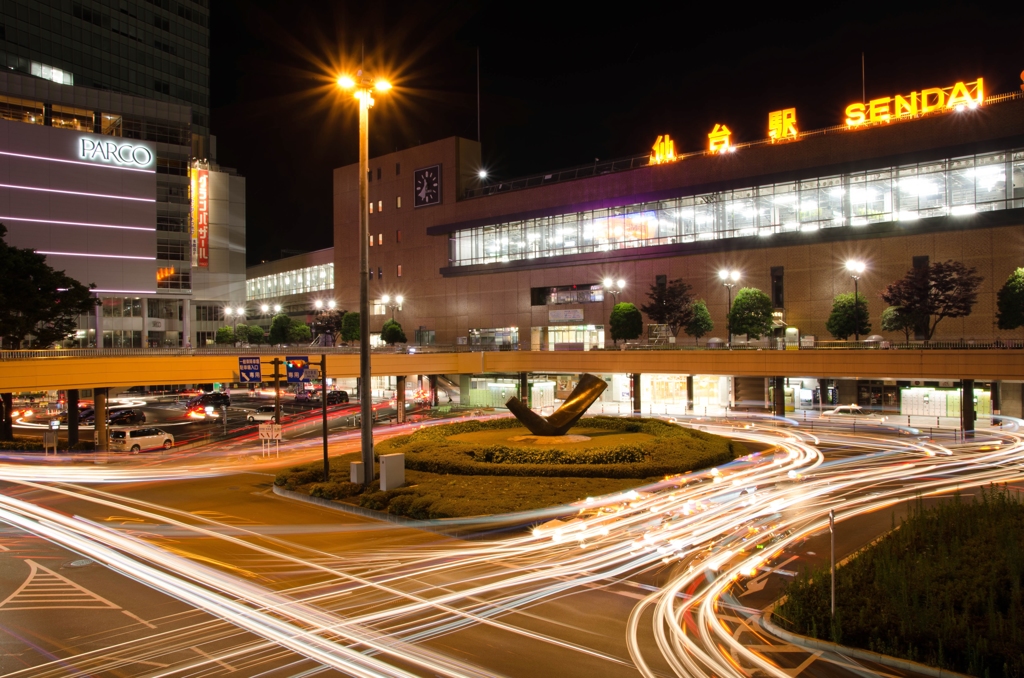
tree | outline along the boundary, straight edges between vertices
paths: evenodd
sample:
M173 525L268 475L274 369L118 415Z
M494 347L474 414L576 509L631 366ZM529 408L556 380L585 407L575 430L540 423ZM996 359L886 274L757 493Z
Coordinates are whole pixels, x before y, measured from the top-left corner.
M698 299L692 303L692 317L686 325L685 330L686 334L695 338L695 344L698 343L699 339L712 331L714 326L711 316L704 301Z
M863 295L858 293L855 301L853 293L838 294L834 299L832 311L826 323L826 329L836 339L845 340L852 334L868 335L871 330L870 319L867 304L867 300Z
M742 334L755 340L770 333L772 325L772 304L768 295L757 288L742 288L736 295L733 301L731 310L728 315L728 325L730 334Z
M904 313L902 308L894 306L889 306L883 312L881 318L881 330L888 332L903 332L905 335L905 341L910 342L910 332L918 326L918 319L907 313Z
M243 343L248 342L249 330L249 326L245 324L238 324L233 327L234 335L234 343Z
M927 341L932 338L938 324L945 318L965 317L970 314L977 297L977 291L983 279L974 268L969 268L960 262L950 260L931 264L925 267L911 269L905 277L888 285L881 295L882 299L891 306L901 307L920 320Z
M648 296L652 303L641 306L641 309L653 323L668 326L671 332L672 336L676 336L681 328L687 325L693 317L691 287L680 279L670 281L667 285L651 285Z
M407 338L400 324L390 319L383 324L380 336L382 341L389 345L407 342Z
M641 313L634 304L623 302L615 305L612 311L609 324L612 339L616 343L620 340L633 340L641 336L643 329L643 321Z
M287 341L291 343L300 344L308 344L312 338L310 327L298 320L293 321L287 332Z
M276 315L272 319L269 334L269 343L273 345L280 345L288 342L288 334L292 324L291 318L287 314L281 313Z
M3 273L3 281L0 285L0 348L6 346L18 349L25 340L37 346L47 346L72 336L77 326L78 316L91 313L99 301L89 292L93 286L86 286L47 265L45 256L38 254L32 250L8 246L3 239L8 230L0 223L0 269Z
M251 344L261 345L265 338L265 332L263 328L257 325L248 326L246 339Z
M215 337L215 343L222 345L232 344L235 342L234 329L230 326L222 326L217 331Z
M1008 278L997 294L997 324L999 329L1008 330L1024 327L1024 268L1017 268Z
M342 322L341 335L342 340L348 342L360 340L360 314L357 312L349 312L344 315Z

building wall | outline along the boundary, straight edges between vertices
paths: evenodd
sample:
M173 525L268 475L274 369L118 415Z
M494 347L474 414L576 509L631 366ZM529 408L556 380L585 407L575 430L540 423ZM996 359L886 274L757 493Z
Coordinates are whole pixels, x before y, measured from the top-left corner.
M720 268L736 268L743 273L739 287L750 285L768 291L771 267L784 267L786 323L822 339L829 339L824 327L835 294L853 291L853 282L843 267L848 258L863 259L868 267L859 284L868 302L874 333L880 332L881 288L908 272L915 256L926 255L933 262L954 258L976 268L984 280L973 314L965 319L945 319L939 326L935 339L988 338L994 336L995 293L1009 273L1024 261L1024 219L1019 208L969 216L829 229L825 232L776 235L772 239L744 238L672 246L671 251L653 248L621 249L598 254L551 258L450 269L448 231L524 218L696 194L704 191L755 185L765 177L788 180L1018 147L1024 127L1024 101L1016 100L977 110L970 117L952 113L883 127L811 137L786 145L753 147L725 156L704 156L680 162L460 201L460 186L470 185L478 165L475 143L452 138L372 159L369 197L374 209L368 220L374 246L369 249L371 299L402 294L406 300L396 316L410 336L417 327L435 330L437 343L453 343L474 328L518 327L521 345L532 327L553 326L547 311L569 309L575 306L531 306L530 288L597 283L609 276L628 281L620 300L642 304L657 275L683 279L707 302L716 326L713 336L725 336L726 291L717 279ZM335 169L335 295L340 306L350 308L358 304L359 278L357 166ZM442 204L413 208L414 169L440 163L442 167ZM604 325L614 299L582 305L584 324ZM391 314L371 318L374 330Z
M195 268L192 273L195 304L214 300L227 302L233 305L243 304L245 300L245 178L225 171L218 171L211 169L209 175L209 205L210 237L209 268Z

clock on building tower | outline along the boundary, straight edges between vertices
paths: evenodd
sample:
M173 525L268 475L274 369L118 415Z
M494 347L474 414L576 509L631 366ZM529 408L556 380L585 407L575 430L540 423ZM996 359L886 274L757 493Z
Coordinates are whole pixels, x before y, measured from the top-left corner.
M420 207L441 204L441 164L414 170L414 207Z

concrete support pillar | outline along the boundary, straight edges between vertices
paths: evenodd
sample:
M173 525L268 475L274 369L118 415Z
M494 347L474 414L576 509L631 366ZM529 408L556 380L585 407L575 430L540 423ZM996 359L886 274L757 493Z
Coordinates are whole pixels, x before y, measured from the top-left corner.
M396 377L396 406L397 410L396 421L400 424L405 422L406 383L406 375Z
M963 379L961 382L961 421L965 437L973 438L974 434L976 415L974 404L974 379Z
M107 421L108 413L107 400L108 388L94 388L94 425L96 448L96 452L105 452L109 450L107 427Z
M470 406L471 402L470 393L472 375L468 374L459 374L460 400L460 405L464 407Z
M182 329L181 346L185 349L196 345L191 341L192 337L191 320L191 302L190 298L182 298Z
M633 412L634 416L641 416L641 374L639 373L630 374L631 378L631 384Z
M68 443L69 448L73 446L79 442L79 411L78 407L79 401L79 389L69 389L67 392L67 399Z
M1002 403L1002 385L1000 381L992 381L990 387L990 391L992 414L992 421L993 425L997 425L999 421L998 415L1001 415Z
M690 412L694 411L695 405L694 382L693 375L688 375L686 379L686 388L687 394L686 411Z
M785 404L785 378L780 376L772 377L773 383L773 399L772 397L773 406L772 410L774 416L784 417L786 413Z
M519 375L519 398L522 403L528 407L530 407L530 393L528 379L528 372L521 372Z
M94 309L95 331L95 347L98 351L103 348L103 325L102 321L103 315L103 311L102 304L98 304ZM97 294L97 299L100 299L99 294Z
M438 396L437 375L429 375L428 379L429 385L430 403L433 408L439 405Z
M148 298L144 297L141 300L142 327L141 334L141 348L149 348L148 333Z

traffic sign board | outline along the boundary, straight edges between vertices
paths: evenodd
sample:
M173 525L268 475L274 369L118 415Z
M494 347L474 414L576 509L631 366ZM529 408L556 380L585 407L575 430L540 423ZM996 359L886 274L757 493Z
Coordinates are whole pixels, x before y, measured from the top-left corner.
M309 367L309 360L308 356L288 356L285 360L287 381L293 383L307 383L311 380L304 374Z
M319 368L307 368L303 373L302 381L312 381L319 380L321 375Z
M259 424L259 431L258 436L260 439L273 440L281 440L282 426L271 422L267 422Z
M260 359L257 355L256 357L239 357L239 378L240 383L258 383L262 382Z

